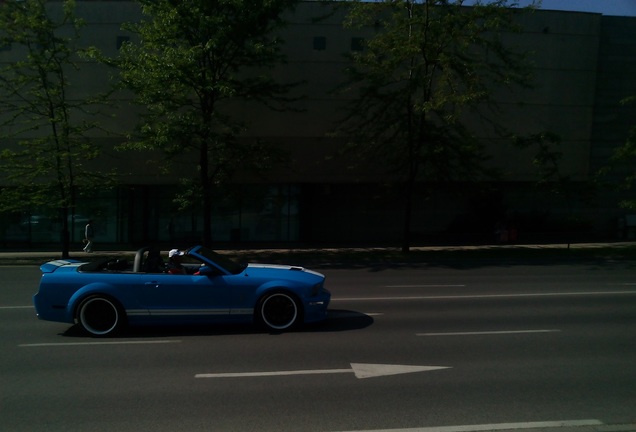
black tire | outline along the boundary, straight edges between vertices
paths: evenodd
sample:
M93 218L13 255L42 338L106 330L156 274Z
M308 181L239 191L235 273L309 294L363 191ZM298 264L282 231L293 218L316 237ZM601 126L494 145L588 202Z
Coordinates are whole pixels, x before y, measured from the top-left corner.
M267 328L274 331L283 331L295 328L302 320L302 308L296 298L292 295L285 292L275 292L268 294L262 298L257 309L258 321Z
M91 336L98 337L104 337L113 335L123 327L125 320L125 313L120 305L114 300L105 296L96 295L88 297L82 301L77 310L77 320L82 329Z

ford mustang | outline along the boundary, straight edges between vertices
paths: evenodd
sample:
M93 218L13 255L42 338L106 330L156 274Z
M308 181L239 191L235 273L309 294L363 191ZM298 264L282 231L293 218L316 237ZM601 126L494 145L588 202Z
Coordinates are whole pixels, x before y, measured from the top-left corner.
M331 293L324 287L325 275L301 267L291 266L256 264L241 265L202 246L196 246L180 253L182 274L169 273L158 251L152 248L143 248L136 252L133 263L119 257L84 263L73 259L51 261L41 266L42 275L38 291L33 298L38 319L78 324L88 335L99 337L112 335L127 325L250 322L257 323L272 331L284 331L292 329L303 323L315 322L325 319Z

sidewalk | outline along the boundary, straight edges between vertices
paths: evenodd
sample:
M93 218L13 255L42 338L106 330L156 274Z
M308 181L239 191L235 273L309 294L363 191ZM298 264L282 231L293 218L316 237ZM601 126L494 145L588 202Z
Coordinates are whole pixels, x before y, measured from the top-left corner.
M281 260L297 260L321 263L354 262L358 260L369 263L374 259L384 262L423 262L429 259L443 258L472 259L507 259L548 258L552 257L571 258L609 258L636 259L636 242L577 243L480 245L443 245L413 246L409 254L402 254L399 248L379 247L273 248L237 249L218 249L217 251L245 261L259 261L270 260L275 263ZM51 260L61 259L61 251L15 251L0 250L0 265L38 265ZM90 261L107 257L122 256L133 258L136 250L97 250L91 254L81 251L70 251L71 259ZM161 252L163 256L167 256L167 250Z

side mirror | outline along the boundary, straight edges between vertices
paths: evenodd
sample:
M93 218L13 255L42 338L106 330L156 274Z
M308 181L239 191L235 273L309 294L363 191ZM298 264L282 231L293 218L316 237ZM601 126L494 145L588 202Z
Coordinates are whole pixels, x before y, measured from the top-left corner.
M203 276L216 276L220 275L220 272L215 268L211 267L207 265L202 265L196 274Z

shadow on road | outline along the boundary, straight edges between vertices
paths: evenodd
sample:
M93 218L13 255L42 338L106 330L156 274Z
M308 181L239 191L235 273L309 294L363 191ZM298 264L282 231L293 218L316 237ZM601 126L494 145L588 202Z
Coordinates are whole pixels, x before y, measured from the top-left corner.
M345 310L330 310L327 318L324 322L306 324L297 329L287 332L277 332L266 330L252 324L205 324L169 325L154 325L132 326L124 329L114 336L105 338L94 338L98 340L115 340L127 338L154 338L200 336L213 336L259 334L268 335L281 335L287 333L322 333L352 331L359 330L371 326L374 322L373 318L360 312ZM74 325L60 335L72 338L92 338L84 333L79 325Z

